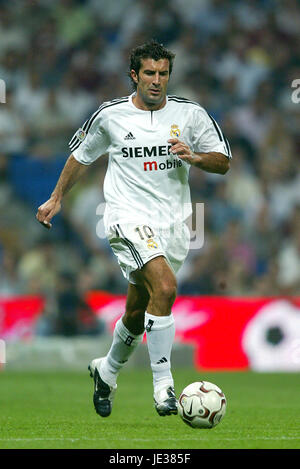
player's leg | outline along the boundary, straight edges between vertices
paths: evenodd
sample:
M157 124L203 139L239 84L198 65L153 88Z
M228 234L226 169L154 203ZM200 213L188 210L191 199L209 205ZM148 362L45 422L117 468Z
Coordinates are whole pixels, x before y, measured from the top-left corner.
M171 309L176 296L177 287L174 272L176 272L186 257L188 246L181 250L182 236L179 237L180 243L170 243L169 239L161 238L151 229L141 237L139 233L144 227L138 230L136 226L131 224L122 226L118 225L110 227L108 235L109 242L117 258L123 274L130 282L136 280L138 285L129 287L125 314L115 329L113 343L108 355L116 349L128 352L128 357L139 342L139 338L143 333L143 317L145 317L145 323L147 330L147 341L153 375L154 395L157 410L160 415L167 415L171 413L177 413L176 398L174 393L170 362L171 350L175 333L174 322ZM99 394L97 389L103 389L106 401L109 401L116 387L116 377L122 364L119 358L114 364L115 370L107 371L106 378L112 386L100 378L95 380L95 395ZM106 416L111 413L111 402L107 402ZM107 359L101 358L102 362L107 363ZM130 350L123 346L130 344ZM148 235L151 230L151 241ZM115 347L117 342L121 347Z
M146 288L141 285L136 285L129 283L125 314L117 321L114 331L112 344L108 353L106 356L92 361L89 367L91 374L94 378L95 385L94 398L94 404L96 412L103 417L111 415L112 403L117 386L117 378L121 369L128 360L130 356L142 340L144 332L144 318L145 312L149 299L149 295Z
M130 283L128 290L126 306L126 310L124 315L122 319L124 324L131 333L138 335L143 334L145 329L144 325L145 317L145 312L147 308L150 296L147 289L143 284L142 286L139 272L137 272L136 278L139 279L140 284L134 284Z
M160 256L153 259L144 266L141 272L150 297L145 316L145 323L147 338L147 342L153 376L154 396L156 409L160 415L168 415L177 413L177 404L174 389L174 383L171 371L171 352L175 334L175 327L174 320L171 309L176 297L177 285L176 278L172 270L164 257Z
M108 353L102 362L101 367L101 375L105 381L112 385L116 384L116 381L120 370L128 360L130 356L143 339L144 331L144 318L149 299L149 295L147 290L144 286L130 283L128 289L126 308L125 314L117 321L114 330L112 344Z

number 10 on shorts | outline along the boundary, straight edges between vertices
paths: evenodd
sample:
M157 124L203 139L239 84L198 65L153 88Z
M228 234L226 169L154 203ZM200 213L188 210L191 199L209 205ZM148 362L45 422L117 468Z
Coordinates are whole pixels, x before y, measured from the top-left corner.
M142 241L143 240L153 238L155 235L152 229L148 226L144 225L143 227L136 227L135 230L139 235Z

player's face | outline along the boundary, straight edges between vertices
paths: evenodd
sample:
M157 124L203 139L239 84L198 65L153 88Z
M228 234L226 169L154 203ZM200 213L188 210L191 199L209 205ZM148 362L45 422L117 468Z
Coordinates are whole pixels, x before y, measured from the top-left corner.
M169 59L160 59L156 61L150 58L148 59L141 59L141 65L138 76L134 70L131 71L131 75L137 86L137 96L146 106L152 109L158 109L164 105L165 103L167 88L169 80Z

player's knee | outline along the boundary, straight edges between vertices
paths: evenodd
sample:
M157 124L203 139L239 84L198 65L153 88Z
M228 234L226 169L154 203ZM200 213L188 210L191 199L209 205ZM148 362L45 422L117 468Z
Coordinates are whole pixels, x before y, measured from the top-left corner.
M167 280L169 281L164 280L161 282L158 288L158 292L156 292L159 297L165 301L171 304L174 302L177 294L177 284L176 279L171 279L173 280Z

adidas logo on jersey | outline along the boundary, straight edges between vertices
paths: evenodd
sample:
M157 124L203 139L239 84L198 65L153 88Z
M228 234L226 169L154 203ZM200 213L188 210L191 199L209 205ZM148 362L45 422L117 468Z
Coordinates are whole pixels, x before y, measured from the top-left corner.
M124 137L124 140L131 140L135 139L134 135L130 132Z

